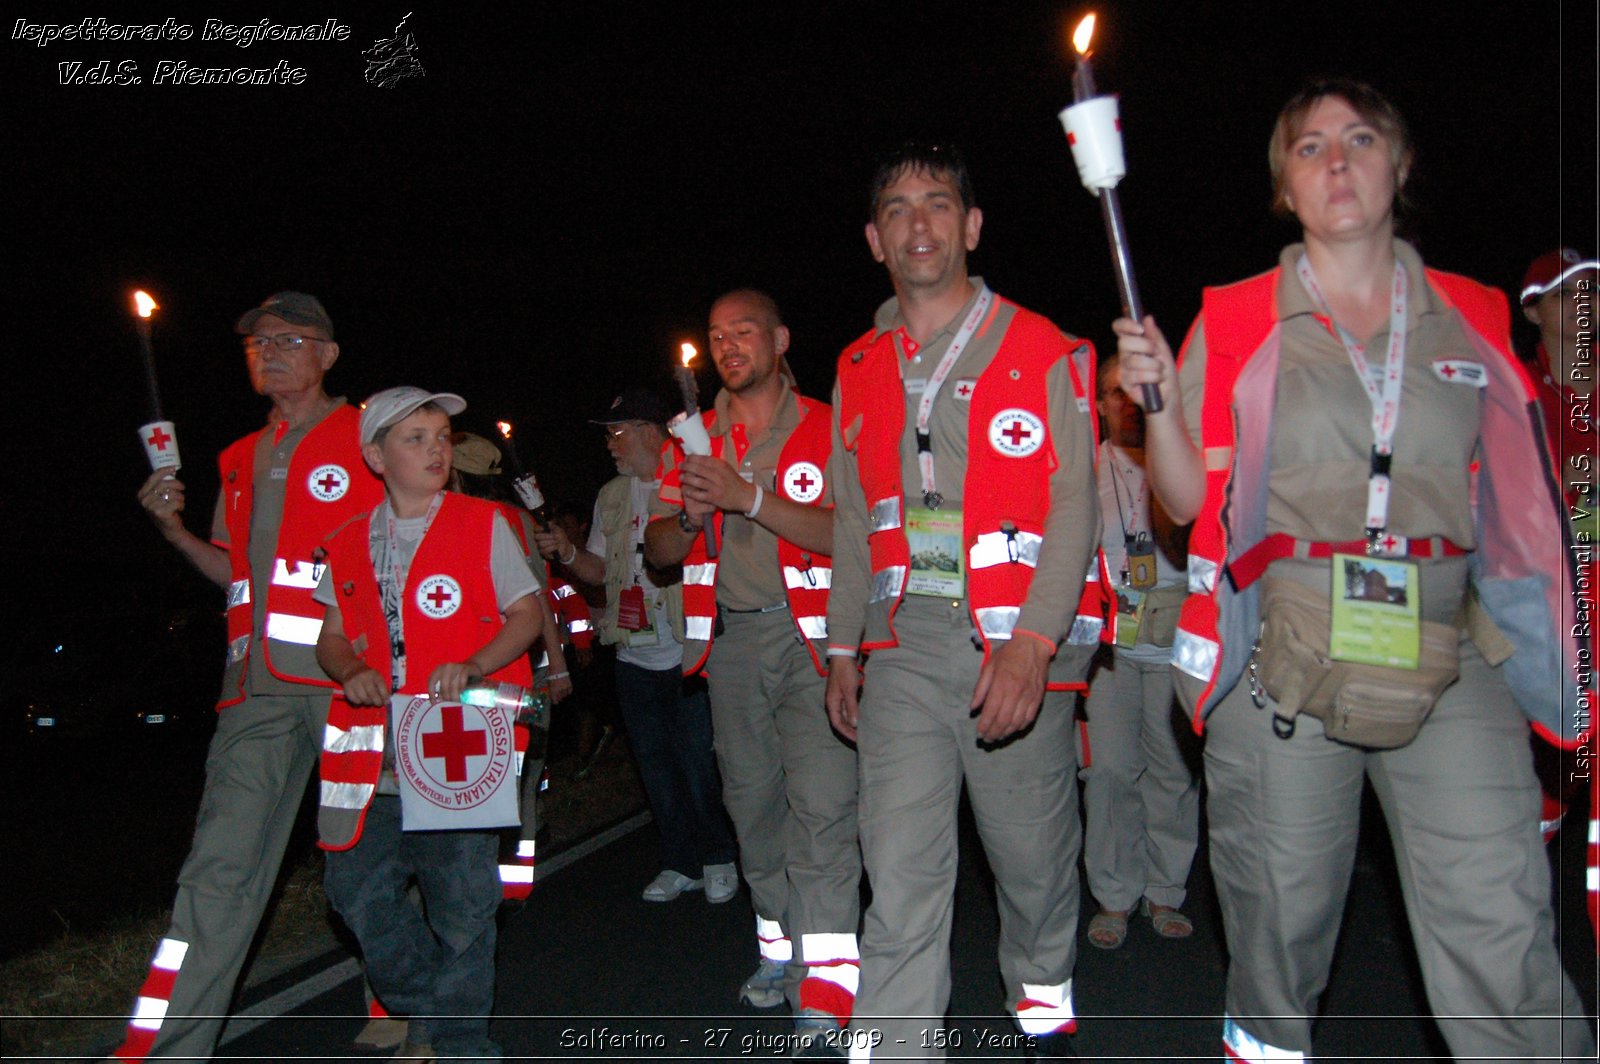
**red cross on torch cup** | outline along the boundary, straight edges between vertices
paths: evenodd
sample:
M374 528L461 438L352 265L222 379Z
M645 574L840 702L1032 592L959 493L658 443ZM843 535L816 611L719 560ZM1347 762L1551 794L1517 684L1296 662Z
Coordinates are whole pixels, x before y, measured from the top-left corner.
M1090 58L1096 18L1091 12L1078 23L1072 35L1072 45L1078 57L1072 80L1075 103L1059 113L1080 178L1086 189L1099 199L1114 263L1123 314L1141 323L1145 315L1136 282L1116 186L1126 174L1117 97L1097 95ZM1153 384L1142 385L1143 406L1148 414L1158 413L1163 407L1158 388Z
M180 467L180 459L175 437L175 426L162 415L152 344L152 312L159 307L152 297L142 290L133 292L134 322L139 344L147 391L148 421L138 429L139 435L153 471L169 469L175 472Z

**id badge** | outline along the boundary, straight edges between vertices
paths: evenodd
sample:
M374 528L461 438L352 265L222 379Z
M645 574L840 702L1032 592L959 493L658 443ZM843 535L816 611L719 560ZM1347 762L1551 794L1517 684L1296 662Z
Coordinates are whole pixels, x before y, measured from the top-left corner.
M1335 660L1416 670L1420 659L1420 569L1414 561L1351 554L1332 555L1332 616L1329 654Z
M1158 578L1155 548L1148 532L1139 532L1125 537L1127 557L1127 574L1126 579L1129 586L1140 591L1146 591L1156 586Z
M905 528L910 550L910 567L906 587L906 593L953 599L964 598L964 552L962 548L963 525L961 511L912 508L906 512Z
M1116 597L1115 644L1120 647L1131 648L1137 645L1139 632L1142 624L1145 596L1143 591L1125 586L1118 586L1115 590Z
M617 624L620 629L634 632L643 631L647 626L646 605L642 586L635 584L621 590L618 598L617 613Z

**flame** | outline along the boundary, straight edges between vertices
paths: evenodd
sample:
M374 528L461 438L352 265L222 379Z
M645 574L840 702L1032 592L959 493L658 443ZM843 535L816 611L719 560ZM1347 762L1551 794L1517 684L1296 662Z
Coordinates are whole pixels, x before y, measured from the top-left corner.
M497 421L496 426L506 441L510 441L512 436L512 424L506 421Z
M694 358L697 356L698 352L693 344L685 342L680 345L682 363L684 367L688 367Z
M138 317L149 319L153 310L159 309L158 305L150 295L142 290L138 290L132 295Z
M1094 13L1090 13L1080 20L1072 33L1072 43L1074 48L1080 56L1088 56L1095 27L1096 17Z

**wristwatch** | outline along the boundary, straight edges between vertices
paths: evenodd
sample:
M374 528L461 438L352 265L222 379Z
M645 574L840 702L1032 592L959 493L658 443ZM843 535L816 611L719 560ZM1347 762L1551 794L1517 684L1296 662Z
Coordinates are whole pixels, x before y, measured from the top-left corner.
M703 526L699 524L692 523L686 511L681 509L677 515L677 522L681 529L686 533L692 534L700 532Z

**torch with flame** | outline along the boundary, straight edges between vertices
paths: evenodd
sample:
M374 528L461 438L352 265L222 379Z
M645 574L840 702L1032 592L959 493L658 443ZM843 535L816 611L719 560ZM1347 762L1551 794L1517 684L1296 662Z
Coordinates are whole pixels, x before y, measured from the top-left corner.
M149 421L137 430L153 471L164 469L177 470L181 464L173 423L163 418L152 343L152 313L159 307L153 298L143 290L133 292L134 320L140 348L146 384Z
M1137 286L1116 186L1126 174L1117 97L1097 95L1090 58L1096 18L1091 12L1080 21L1072 34L1072 44L1079 57L1072 78L1075 103L1059 113L1083 185L1100 200L1108 241L1110 245L1124 315L1140 322L1145 317ZM1146 412L1159 413L1163 406L1157 386L1147 383L1141 387Z
M549 525L544 510L546 502L535 475L525 470L512 439L513 426L510 422L502 420L495 423L505 442L505 448L512 474L513 486L526 509L532 513L542 530Z
M710 439L699 410L698 387L691 364L699 353L693 344L685 342L680 345L680 364L674 368L674 376L679 386L684 403L683 413L672 419L668 425L669 432L682 443L685 454L705 456L711 453ZM708 519L702 528L707 558L717 558L718 550L713 523Z

